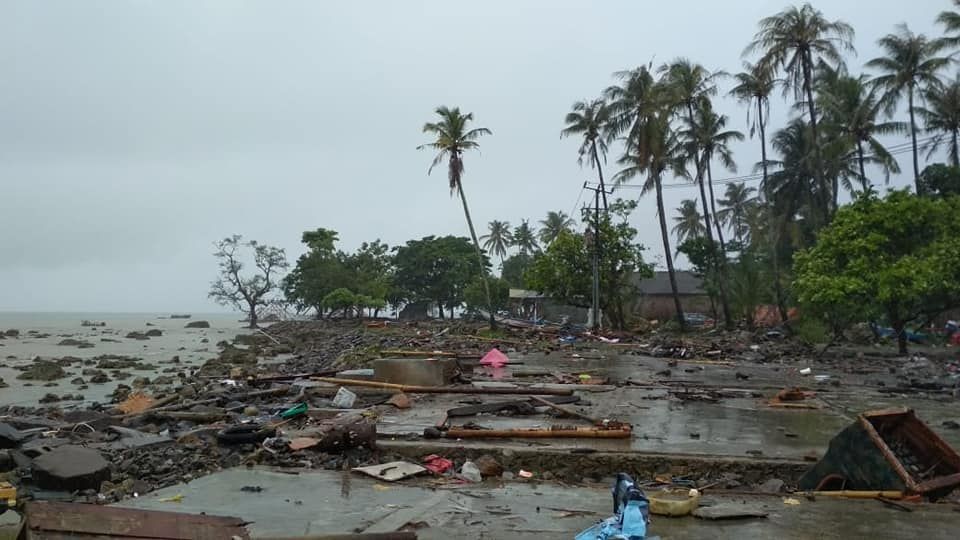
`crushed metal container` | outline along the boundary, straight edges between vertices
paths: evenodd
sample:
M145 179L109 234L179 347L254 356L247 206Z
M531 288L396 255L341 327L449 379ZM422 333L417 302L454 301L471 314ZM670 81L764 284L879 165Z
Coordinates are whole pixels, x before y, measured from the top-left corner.
M892 490L921 495L931 500L935 500L946 495L960 484L960 455L916 416L913 410L905 408L890 409L864 412L857 417L856 421L833 438L824 457L802 476L798 487L803 490Z

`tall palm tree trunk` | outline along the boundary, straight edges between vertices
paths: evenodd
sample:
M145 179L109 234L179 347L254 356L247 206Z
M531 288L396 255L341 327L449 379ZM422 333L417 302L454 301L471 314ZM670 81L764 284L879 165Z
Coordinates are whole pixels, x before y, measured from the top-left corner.
M762 100L758 99L757 103L758 113L758 121L760 132L760 137L762 157L762 171L764 186L767 182L768 172L767 156L765 138L765 128L763 116L763 107Z
M659 220L666 263L678 321L681 331L686 331L686 322L681 304L671 252L667 225L663 200L661 179L658 174L654 179L655 185Z
M864 192L867 192L869 188L869 181L868 181L865 173L864 156L862 142L859 138L857 141L857 147L859 166L861 178L861 181Z
M700 191L705 225L712 258L714 263L715 274L718 286L725 327L731 329L733 325L726 290L725 278L723 270L723 265L717 252L713 234L713 225L711 221L710 216L703 179L698 175L697 182Z
M608 208L608 204L601 164L599 158L595 140L593 140L591 153L598 172L599 184L601 191L604 210L605 212Z
M771 253L771 262L774 275L774 290L775 298L780 316L782 322L787 322L788 316L781 281L781 275L777 247L780 235L777 233L770 243ZM767 156L765 138L765 127L763 117L763 111L762 100L758 99L757 105L758 109L758 120L760 131L762 162L763 185L767 187L768 177L768 171ZM779 231L779 226L778 224L775 230Z
M717 229L718 237L724 259L726 256L726 249L721 222L718 216L715 203L715 199L712 181L712 170L711 163L707 160L706 167L711 209L713 216L713 220Z
M823 190L825 182L823 176L823 164L822 153L819 142L816 111L812 87L812 59L809 51L805 51L802 59L804 80L804 88L806 95L811 127L811 132L813 140L815 164L815 177L819 187ZM838 179L834 178L831 185L832 195L832 205L828 194L823 202L828 205L823 226L838 206L838 194L839 188Z
M910 130L912 146L912 160L915 178L915 192L920 195L918 153L918 147L916 133L915 113L914 108L914 89L912 84L908 86L908 105L910 120Z
M465 216L478 259L480 275L482 281L487 302L490 330L497 328L494 317L494 308L488 282L486 278L482 251L477 237L461 182L457 181L457 187L462 203Z
M958 149L958 131L954 129L951 133L951 142L953 151L952 158L952 165L955 167L960 167L960 149Z
M721 256L725 262L725 253L718 255L713 239L712 231L713 229L710 218L710 213L707 208L707 201L703 183L703 177L704 165L700 160L699 156L695 154L694 159L696 167L696 180L699 186L701 195L701 199L704 212L704 220L715 268L718 275L718 285L725 326L728 329L732 329L732 321L729 304L726 292L725 277L725 265L721 261ZM687 102L687 109L688 117L691 129L696 125L694 121L694 113L692 103Z

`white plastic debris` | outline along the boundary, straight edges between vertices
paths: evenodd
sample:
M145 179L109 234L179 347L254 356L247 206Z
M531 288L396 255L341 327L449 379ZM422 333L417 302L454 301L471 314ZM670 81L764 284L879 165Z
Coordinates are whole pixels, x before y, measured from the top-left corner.
M808 367L800 370L799 371L800 374L803 375L808 375L812 373L812 369Z
M352 409L357 398L356 394L344 387L340 387L333 399L332 404L334 408L347 409Z
M480 471L476 464L471 461L466 461L462 466L460 471L460 475L465 479L471 482L481 482L482 480L481 472Z

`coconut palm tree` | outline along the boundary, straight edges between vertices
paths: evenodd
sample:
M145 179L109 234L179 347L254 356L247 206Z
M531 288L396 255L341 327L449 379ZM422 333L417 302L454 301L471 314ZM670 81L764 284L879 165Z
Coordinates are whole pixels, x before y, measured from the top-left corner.
M469 128L469 124L473 121L473 113L462 114L457 107L451 109L445 106L441 106L434 110L439 119L437 122L426 122L421 131L435 137L433 141L416 147L420 149L430 149L438 151L428 170L428 174L446 159L448 163L448 184L452 195L459 194L465 216L478 259L481 280L484 286L489 313L489 320L491 328L495 327L494 313L486 272L484 257L474 227L463 188L462 180L464 172L463 154L467 151L477 149L479 145L477 139L483 135L490 135L491 131L486 128Z
M724 168L733 173L737 170L730 146L731 142L744 140L744 136L741 132L734 130L726 130L729 117L714 112L709 102L703 101L694 119L696 120L694 135L701 150L701 154L704 165L709 192L711 213L713 214L721 249L725 252L722 222L717 212L712 177L712 162L716 158Z
M549 211L545 219L540 221L541 228L538 234L541 244L547 246L553 242L563 231L568 231L574 226L574 221L562 211Z
M582 167L585 157L589 160L591 167L596 168L598 175L604 209L608 207L603 173L601 163L601 156L605 162L608 149L606 132L610 119L611 111L603 98L589 101L579 101L573 104L572 109L565 117L566 126L561 132L561 137L579 135L583 137L583 141L578 151L578 162Z
M681 205L677 210L677 215L673 219L675 224L670 231L677 237L677 245L681 244L688 239L702 238L705 234L705 230L704 225L697 207L697 201L690 199L681 200Z
M958 9L955 11L943 11L937 17L936 22L945 26L945 33L953 34L942 39L950 46L956 46L960 45L960 0L953 0L954 7Z
M625 167L614 176L614 183L619 184L645 174L646 178L641 191L641 196L653 190L656 194L656 199L665 259L674 300L679 325L682 330L686 330L686 322L680 300L669 237L662 192L662 175L669 170L682 175L687 174L682 169L685 158L683 145L670 125L671 109L662 106L658 112L654 104L663 103L658 95L663 89L654 83L644 89L648 97L643 99L641 94L633 94L635 107L633 110L639 113L636 119L630 120L632 136L625 139L625 153L617 162ZM646 72L646 76L637 72L637 76L646 77L650 73ZM643 103L649 98L649 103Z
M855 145L860 180L864 191L870 189L870 183L865 172L865 163L870 162L880 165L889 179L889 173L899 173L900 170L896 160L876 137L880 135L888 135L906 132L906 123L880 120L881 111L884 105L878 95L877 87L869 84L866 76L853 77L843 73L836 73L822 79L818 91L817 101L829 130ZM871 154L866 156L864 149L865 145Z
M719 200L721 209L717 215L723 222L731 227L737 240L741 247L745 246L745 238L749 232L747 217L756 203L756 189L752 187L747 187L745 183L731 183L726 186L725 197Z
M648 67L642 66L631 70L615 72L614 77L620 80L620 84L608 87L604 92L610 112L610 117L607 129L609 136L614 137L622 136L626 139L644 140L649 136L642 131L656 125L650 121L669 103L669 96L662 85L658 84Z
M513 240L512 245L518 248L520 255L529 255L539 252L539 246L536 239L536 233L530 226L528 220L522 220L521 224L514 229L513 234Z
M960 149L958 149L958 135L960 135L960 76L941 88L930 88L925 94L926 107L917 107L917 112L924 121L926 132L938 134L931 144L928 156L937 150L944 136L949 136L950 144L948 148L948 156L953 166L960 167Z
M950 63L950 58L938 55L946 48L947 43L940 39L932 40L921 34L913 34L905 24L897 26L897 32L883 37L877 42L886 54L869 61L866 66L881 72L872 82L884 92L882 98L888 114L893 114L905 94L907 98L915 187L919 189L919 169L915 99L918 93L922 94L942 85L938 73Z
M800 7L793 6L775 15L762 19L759 23L759 31L743 53L760 52L761 56L758 62L763 70L783 71L785 75L783 82L785 92L793 91L795 99L806 101L813 141L818 141L818 119L813 92L814 86L814 67L821 62L837 65L843 64L842 51L855 52L852 42L854 31L850 25L841 21L829 21L823 14L808 3ZM822 164L822 154L819 145L813 145L814 160ZM822 167L818 166L814 171L817 182L824 182ZM834 198L831 211L836 208L838 201ZM837 186L833 186L833 192L837 193Z
M512 234L509 222L495 220L488 223L489 234L479 238L484 241L483 248L492 254L499 256L502 264L507 252L507 248L512 245Z
M764 69L758 65L753 65L744 62L745 71L735 74L734 79L738 82L728 94L737 98L739 102L746 104L748 112L747 121L750 128L750 136L753 137L755 133L759 132L761 148L761 164L764 183L768 176L766 138L765 133L766 121L769 116L769 97L773 90L776 82L770 69ZM751 118L750 112L755 103L756 107L756 114Z

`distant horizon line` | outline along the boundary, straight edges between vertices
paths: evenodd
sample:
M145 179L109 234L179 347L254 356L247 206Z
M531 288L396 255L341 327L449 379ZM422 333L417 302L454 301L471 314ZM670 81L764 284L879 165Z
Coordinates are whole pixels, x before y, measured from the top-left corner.
M161 315L165 314L174 315L219 315L242 314L245 312L237 311L221 311L217 312L211 311L122 311L100 310L38 310L16 309L0 309L0 314L22 314L26 313L35 314L88 314L92 313L99 314L124 315Z

